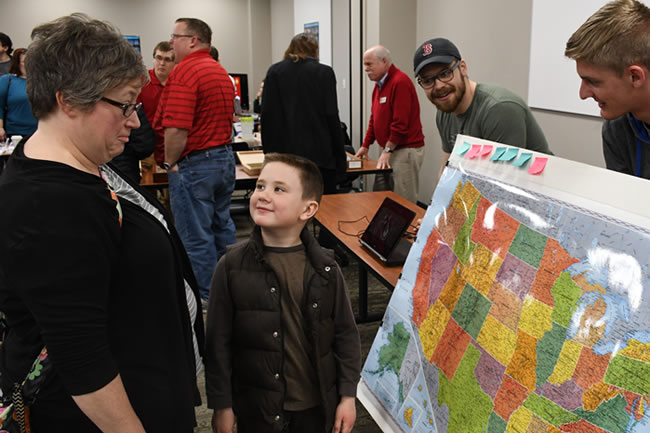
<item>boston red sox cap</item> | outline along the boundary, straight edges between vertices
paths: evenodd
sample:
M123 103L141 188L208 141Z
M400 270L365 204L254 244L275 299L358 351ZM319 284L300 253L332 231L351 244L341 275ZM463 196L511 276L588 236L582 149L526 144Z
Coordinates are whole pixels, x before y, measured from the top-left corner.
M460 60L461 56L456 46L450 41L444 38L435 38L425 42L416 50L413 61L414 67L414 73L416 77L423 67L432 63L439 63L448 64L452 63L455 59Z

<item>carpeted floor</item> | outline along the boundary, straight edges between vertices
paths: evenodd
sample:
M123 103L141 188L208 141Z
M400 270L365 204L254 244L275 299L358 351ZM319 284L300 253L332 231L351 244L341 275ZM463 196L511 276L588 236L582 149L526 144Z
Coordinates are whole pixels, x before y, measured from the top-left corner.
M390 298L391 292L370 274L368 280L369 292L369 312L383 312ZM358 264L350 258L350 264L342 269L349 291L353 308L357 313L358 299ZM203 374L199 379L199 386L203 396L203 405L197 409L198 425L195 429L195 433L212 433L211 424L212 411L206 408L204 394L205 390ZM357 400L357 419L352 433L376 433L381 431L362 405ZM363 361L364 362L378 329L380 322L371 323L358 325L361 341ZM246 239L252 227L248 214L234 217L237 228L237 239Z

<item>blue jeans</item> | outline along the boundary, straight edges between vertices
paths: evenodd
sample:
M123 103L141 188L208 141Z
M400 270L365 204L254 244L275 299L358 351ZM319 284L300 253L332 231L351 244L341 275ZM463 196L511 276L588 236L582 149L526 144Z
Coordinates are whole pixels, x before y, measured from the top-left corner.
M230 146L223 145L183 158L178 164L178 172L168 172L170 200L176 228L185 246L199 286L201 297L208 299L211 279L218 260L225 252L227 246L236 242L235 227L230 215L230 203L235 184L235 159Z

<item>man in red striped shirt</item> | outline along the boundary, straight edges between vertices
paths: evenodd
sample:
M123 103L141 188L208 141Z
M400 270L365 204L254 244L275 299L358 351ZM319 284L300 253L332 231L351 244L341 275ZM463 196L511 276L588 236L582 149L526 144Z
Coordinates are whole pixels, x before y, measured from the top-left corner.
M205 22L194 18L180 18L176 21L170 41L178 63L169 76L155 116L154 127L160 141L164 140L165 154L163 166L168 172L170 200L176 226L190 258L200 289L202 298L207 301L212 274L218 260L225 252L226 246L235 242L235 226L230 216L229 205L235 182L235 159L230 145L232 126L234 91L230 78L224 68L210 57L211 29Z

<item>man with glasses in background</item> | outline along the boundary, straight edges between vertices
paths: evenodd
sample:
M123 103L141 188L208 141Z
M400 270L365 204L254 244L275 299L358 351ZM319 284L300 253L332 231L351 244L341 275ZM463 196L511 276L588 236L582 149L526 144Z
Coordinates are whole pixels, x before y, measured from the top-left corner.
M175 64L175 57L173 49L168 41L161 41L155 47L153 53L154 67L148 71L150 80L143 88L138 98L138 102L143 102L143 108L149 121L153 122L155 113L164 87L169 76Z
M369 48L364 54L363 59L364 68L370 80L376 82L372 95L372 103L370 120L364 141L355 156L362 158L366 157L370 146L376 140L383 149L377 163L377 168L392 168L392 173L388 174L379 173L375 176L374 191L391 190L417 204L419 185L419 173L424 157L424 139L420 118L420 108L415 88L410 78L395 66L392 62L390 51L381 45Z
M455 45L449 40L442 38L436 38L425 42L416 50L414 57L414 72L418 83L424 90L428 98L438 109L436 121L442 142L443 154L439 177L444 169L459 133L548 154L552 154L545 137L530 109L523 99L508 89L495 85L474 82L467 76L467 66Z
M143 88L137 99L138 102L142 102L143 110L150 124L153 124L154 118L164 86L175 64L175 56L169 41L160 41L153 50L153 68L148 71L150 80ZM156 164L162 165L164 161L164 143L161 142L156 144L154 154ZM147 166L152 165L154 161L147 161Z
M160 141L164 137L164 160L162 165L168 172L170 201L176 227L187 251L200 289L200 294L206 305L213 271L219 258L225 253L227 245L235 243L235 226L230 215L230 202L235 183L235 159L230 145L234 104L234 89L226 70L210 56L212 30L206 23L196 18L180 18L176 20L170 43L178 63L171 72L164 87L154 121L154 128Z

